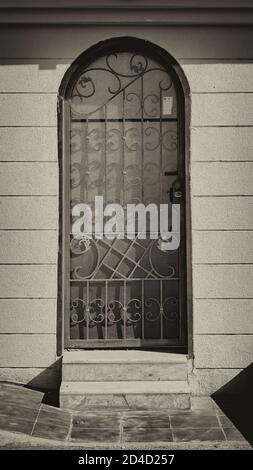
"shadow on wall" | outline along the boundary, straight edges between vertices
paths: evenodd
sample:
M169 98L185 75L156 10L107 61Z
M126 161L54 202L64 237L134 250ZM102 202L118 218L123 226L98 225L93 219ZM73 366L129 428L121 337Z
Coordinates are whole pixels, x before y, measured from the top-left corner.
M221 409L228 417L246 439L253 445L253 396L252 392L253 388L253 363L241 372L229 382L215 392L212 396L213 399Z
M43 392L45 394L42 402L54 406L59 407L59 390L62 378L62 357L54 363L48 367L35 377L26 384L25 387L31 389Z

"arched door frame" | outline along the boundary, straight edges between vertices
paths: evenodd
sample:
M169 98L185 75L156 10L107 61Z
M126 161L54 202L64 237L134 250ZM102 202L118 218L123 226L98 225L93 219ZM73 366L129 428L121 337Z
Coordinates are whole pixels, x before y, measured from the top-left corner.
M69 202L69 196L66 182L70 179L67 156L69 158L69 140L68 136L69 120L68 101L71 95L71 90L81 71L85 66L89 66L95 59L113 52L115 50L123 52L132 52L136 50L159 62L172 76L178 100L178 115L181 126L179 140L181 160L184 164L183 170L185 185L185 260L186 266L185 293L187 313L187 336L188 354L192 356L192 276L191 247L190 184L189 180L190 152L190 91L187 79L180 65L166 50L148 41L132 37L117 37L97 43L77 57L65 73L60 86L58 96L58 144L59 166L59 237L58 276L57 337L57 352L60 356L64 349L64 323L69 300L67 293L67 286L68 280L66 275L69 271L68 263L66 254L69 249L69 241L66 232L66 213Z

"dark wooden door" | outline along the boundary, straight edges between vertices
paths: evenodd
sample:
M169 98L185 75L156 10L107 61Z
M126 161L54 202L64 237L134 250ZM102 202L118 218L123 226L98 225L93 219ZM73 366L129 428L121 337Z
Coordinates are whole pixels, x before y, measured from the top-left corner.
M83 238L78 240L70 234L68 260L67 287L70 304L67 308L66 331L66 346L82 348L142 348L167 348L182 347L185 343L186 318L185 303L184 160L183 150L184 144L182 107L172 70L140 50L124 50L119 46L109 53L102 55L87 65L80 66L74 78L66 105L66 142L69 171L69 198L67 220L71 215L71 208L80 202L88 204L94 212L95 206L95 196L103 196L104 204L117 203L125 209L129 203L157 204L168 203L177 197L181 212L180 247L172 252L160 250L159 237L153 240L148 234L146 239L139 239L137 232L132 239Z

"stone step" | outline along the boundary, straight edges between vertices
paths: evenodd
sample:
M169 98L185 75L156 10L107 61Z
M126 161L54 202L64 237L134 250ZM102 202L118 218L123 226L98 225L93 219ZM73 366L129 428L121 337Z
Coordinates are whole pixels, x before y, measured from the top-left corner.
M167 353L144 351L71 351L66 351L63 357L62 376L63 381L101 381L105 382L116 381L183 381L187 379L187 357L184 355Z
M187 379L187 366L183 364L135 364L137 363L129 364L99 364L95 363L89 364L85 363L83 364L64 364L62 370L62 379L65 381L99 381L108 382L112 380L117 381L130 381L134 380L145 381L167 381L172 380L183 381Z
M162 363L160 362L166 363L170 362L177 363L187 363L187 356L184 354L163 352L159 351L130 350L77 350L65 350L64 352L63 359L65 363L73 363L71 362L79 363L106 363L111 362L116 363L120 363L124 362L129 363L151 363L149 362Z
M190 409L190 391L187 381L109 381L111 382L87 381L74 382L72 381L63 381L60 390L60 407L81 411L93 408L134 409L159 409L163 408L172 409Z

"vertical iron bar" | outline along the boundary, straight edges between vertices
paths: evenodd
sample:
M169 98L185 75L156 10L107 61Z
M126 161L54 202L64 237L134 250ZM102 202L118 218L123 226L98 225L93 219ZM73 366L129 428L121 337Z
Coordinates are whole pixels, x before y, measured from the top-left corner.
M86 336L87 342L89 339L89 319L90 307L89 290L89 280L87 280L87 286L86 284L87 292L87 308L86 319L87 317L86 326Z
M86 174L84 180L86 182L85 191L85 202L88 203L89 198L88 200L89 194L88 195L89 177L89 168L88 149L88 124L89 126L88 117L87 120L85 122L85 150L86 162L84 158L83 164L83 168L87 167ZM84 202L83 198L82 200L81 198L81 202Z
M159 142L160 162L159 185L159 202L161 203L163 202L162 197L162 186L163 164L163 139L162 112L162 91L160 86L159 100L160 102L159 124L160 141ZM163 289L162 280L160 280L160 321L161 335L161 339L163 339ZM160 219L159 221L159 233L160 231Z
M145 339L145 310L145 306L144 301L145 303L144 288L144 280L141 281L141 282L142 302L142 339Z
M162 197L162 187L163 167L163 136L162 131L163 133L162 116L162 91L160 87L160 111L159 124L160 140L159 144L160 156L160 167L159 186L159 199L160 203L163 202Z
M143 204L144 202L144 95L143 97L144 90L143 75L141 75L141 157L141 185L142 183L141 192L141 200Z
M122 154L123 182L123 200L124 222L124 233L125 231L125 216L126 212L125 203L126 202L125 197L125 178L126 174L125 165L125 89L123 89L122 96L123 101L122 106ZM126 340L126 282L124 279L123 286L123 313L124 317L123 322L123 339ZM124 235L125 237L125 232Z
M123 335L124 340L126 340L126 309L127 311L126 302L126 280L124 280L123 286L124 284L123 291L123 302L124 308L123 306L124 318L124 328L123 326L124 330Z
M104 190L105 204L107 204L107 106L105 103L104 110L104 179L105 177ZM108 330L108 316L107 318L108 308L107 306L108 302L108 284L106 279L105 284L105 340L107 340Z
M108 336L108 316L107 318L108 312L108 282L106 279L105 284L105 340L107 340Z
M81 202L86 202L87 204L88 198L87 184L88 173L87 142L88 137L87 120L83 123L77 123L77 126L80 126L79 133L80 131L80 170L81 172L80 177L79 200ZM84 299L84 290L85 290L84 286L79 287L80 294L80 298ZM79 326L79 335L82 335L83 331L83 326L82 322ZM87 311L85 307L85 313L87 317ZM72 154L71 156L71 164L72 162ZM85 334L87 335L88 328Z
M104 110L104 124L105 122L104 131L104 155L105 159L104 166L104 175L105 181L104 186L104 190L105 204L107 204L107 106L105 103Z
M124 215L125 213L125 174L126 176L125 169L125 89L123 89L122 96L123 100L122 107L122 159L123 179L123 205Z
M160 318L161 324L160 322L161 330L161 339L163 339L163 287L162 282L163 282L161 278L160 283Z

